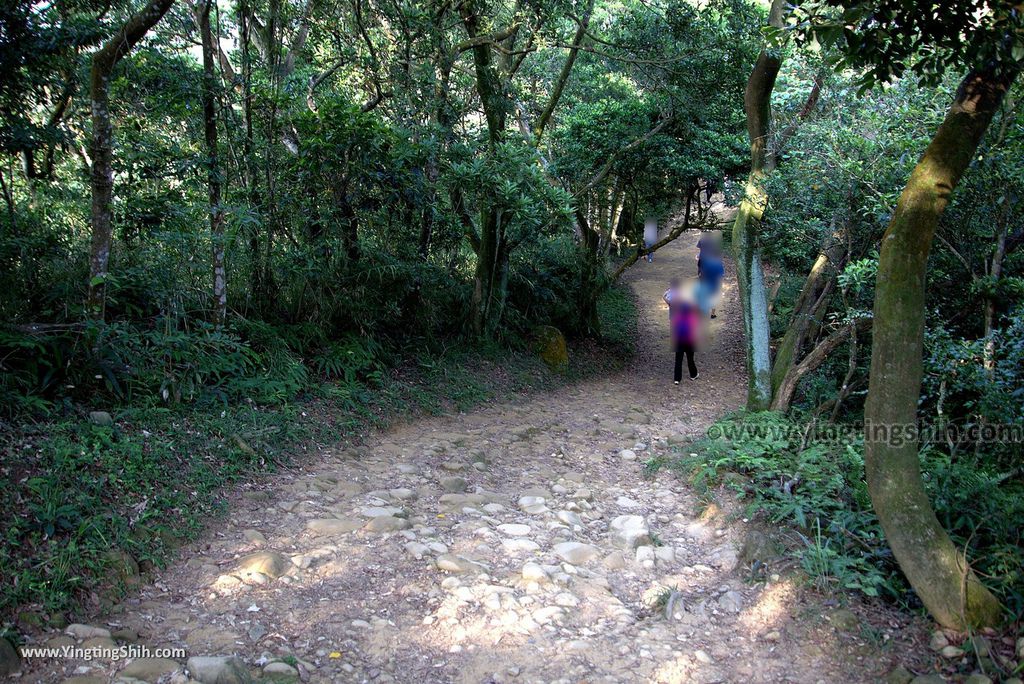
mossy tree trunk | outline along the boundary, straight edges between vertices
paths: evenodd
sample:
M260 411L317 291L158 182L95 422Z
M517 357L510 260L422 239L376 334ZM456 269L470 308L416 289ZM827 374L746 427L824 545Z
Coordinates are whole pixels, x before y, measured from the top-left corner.
M927 259L936 226L961 176L968 167L1013 77L980 70L967 74L948 113L908 181L882 240L877 276L869 389L865 410L865 455L867 482L872 501L896 560L919 597L937 622L954 629L997 623L1000 615L1000 604L968 567L964 552L956 547L936 518L921 478L916 435L907 436L917 426L917 408L921 385Z
M110 81L116 66L166 13L174 0L150 0L140 11L132 15L92 56L90 83L90 99L92 123L91 151L91 190L92 194L91 221L90 279L88 285L87 309L92 317L103 318L106 300L106 285L113 234L112 220L113 176L113 131L109 109Z
M207 166L207 177L212 253L214 323L219 326L225 324L227 312L227 282L225 262L224 213L221 203L221 175L219 157L216 101L215 54L214 36L211 27L211 9L214 0L205 0L201 5L197 16L202 41L203 69L202 99L204 118L204 137L208 155Z
M746 87L744 98L751 157L751 170L742 200L735 219L732 232L733 245L742 310L747 353L748 389L747 408L754 411L768 409L772 398L771 379L770 335L767 298L762 261L757 239L758 226L763 214L766 201L761 184L766 173L767 145L770 117L770 99L781 64L780 56L773 50L765 47L759 55ZM782 1L773 0L769 18L769 24L778 28L782 25Z
M501 275L508 265L502 257L505 253L503 217L491 207L483 207L481 211L473 294L473 330L478 336L491 337L498 325L497 316L503 307L504 292L500 289L504 279ZM507 118L512 106L505 84L494 62L491 43L481 39L481 17L474 2L470 1L461 5L459 9L464 27L472 45L476 89L485 115L488 137L488 153L494 155L504 138Z

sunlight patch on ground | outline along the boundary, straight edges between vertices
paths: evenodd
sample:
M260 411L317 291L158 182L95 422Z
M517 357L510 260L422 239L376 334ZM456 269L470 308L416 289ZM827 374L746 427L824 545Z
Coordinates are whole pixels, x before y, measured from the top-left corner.
M656 670L652 679L660 684L680 684L700 681L699 673L701 666L694 658L688 655L682 655L662 663Z
M745 627L750 635L756 635L764 631L777 626L788 614L790 608L796 600L797 588L791 580L786 579L779 582L768 584L760 594L757 601L752 605L742 611L738 622Z

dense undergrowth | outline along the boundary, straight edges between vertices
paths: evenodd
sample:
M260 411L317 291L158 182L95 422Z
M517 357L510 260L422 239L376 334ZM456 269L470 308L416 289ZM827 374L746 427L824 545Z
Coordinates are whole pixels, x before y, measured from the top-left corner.
M284 346L259 353L236 334L212 330L187 336L143 335L126 344L115 326L107 333L130 348L121 351L140 371L130 382L110 382L110 391L90 401L35 401L35 418L22 411L15 420L5 419L0 440L0 504L5 518L0 546L3 585L0 589L0 619L30 624L38 614L102 605L138 579L138 572L160 565L175 547L196 537L224 506L224 489L240 481L273 473L316 450L318 444L360 439L367 431L416 414L465 410L489 398L546 388L620 366L629 356L635 323L634 302L626 289L610 289L599 305L605 334L600 342L587 341L572 345L568 373L553 373L529 349L495 345L471 348L464 345L402 357L355 337L334 346L332 354L303 359ZM174 380L158 385L152 359L162 358ZM102 416L88 414L100 410L110 413L111 424Z
M667 467L695 485L706 496L712 499L716 491L734 494L741 514L767 527L783 530L776 541L819 589L829 592L852 590L868 597L883 599L913 609L920 605L900 573L872 507L864 477L863 438L856 429L841 425L814 426L797 415L785 416L775 412L738 413L725 417L710 428L706 437L683 448L673 457L649 461L648 471ZM1019 616L1024 608L1024 567L1019 551L1022 541L1019 523L1024 517L1024 485L1014 479L1012 466L1000 468L995 460L960 451L955 455L935 444L921 449L921 466L927 489L941 523L959 547L966 549L971 564L1000 598L1009 616ZM772 568L770 563L747 569L756 576Z

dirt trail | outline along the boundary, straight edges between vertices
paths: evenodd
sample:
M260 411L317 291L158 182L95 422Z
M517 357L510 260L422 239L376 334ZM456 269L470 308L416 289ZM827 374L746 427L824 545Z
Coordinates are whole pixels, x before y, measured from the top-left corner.
M703 432L711 421L742 403L745 385L735 280L727 279L711 347L698 355L701 377L673 387L662 293L670 277L694 275L696 234L688 234L657 253L654 264L638 263L626 274L640 304L642 348L631 370L514 402L496 404L467 414L424 419L372 436L365 446L324 454L321 460L275 476L262 491L245 492L226 520L134 597L92 624L148 647L184 648L188 656L239 656L190 662L190 675L204 682L247 681L248 676L317 682L876 682L887 667L857 633L841 632L825 609L788 580L750 584L738 560L745 524L722 516L703 516L694 495L672 473L644 479L643 461ZM73 674L98 680L188 681L180 658L126 662L38 661L25 680L60 681ZM677 591L671 616L650 606L666 587ZM101 630L90 644L109 644Z

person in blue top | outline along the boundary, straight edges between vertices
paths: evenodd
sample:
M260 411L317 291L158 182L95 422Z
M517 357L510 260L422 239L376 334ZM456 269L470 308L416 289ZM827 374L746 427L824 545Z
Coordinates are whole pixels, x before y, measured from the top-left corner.
M715 308L721 288L721 283L724 277L724 264L722 259L721 242L716 230L701 237L697 244L698 250L697 263L699 286L699 294L698 299L705 314L710 313L710 318L716 318Z

